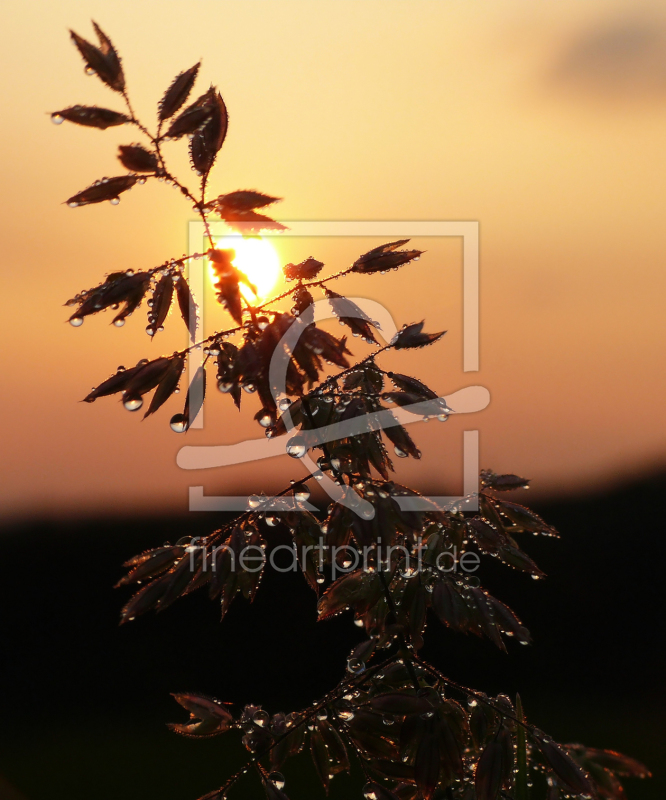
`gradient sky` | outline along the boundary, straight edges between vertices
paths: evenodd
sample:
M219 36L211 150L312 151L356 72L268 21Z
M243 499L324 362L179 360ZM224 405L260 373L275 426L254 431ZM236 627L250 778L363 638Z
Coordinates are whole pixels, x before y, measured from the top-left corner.
M414 241L428 253L415 265L386 276L355 277L343 289L385 303L400 324L426 318L428 330L449 329L442 343L413 357L395 356L383 363L424 378L443 394L477 382L492 391L490 407L475 416L411 426L425 459L401 466L400 479L440 492L460 490L462 430L480 429L482 465L532 477L535 491L552 495L583 490L664 464L666 429L664 418L664 191L666 172L666 13L657 2L598 0L546 3L433 0L176 0L143 3L62 1L13 4L4 12L0 51L5 121L0 131L2 182L2 448L1 515L7 517L108 512L187 510L187 486L204 483L207 493L281 489L300 467L288 458L206 473L185 473L174 464L185 438L170 432L167 419L180 408L178 398L145 423L110 398L88 406L77 401L120 365L185 346L184 327L172 316L160 344L145 335L145 307L120 330L103 314L76 330L65 323L64 300L118 269L145 269L186 251L190 210L175 191L158 184L133 189L115 209L106 204L71 210L61 202L99 177L123 173L115 159L117 145L138 140L133 130L122 127L104 132L50 123L47 112L79 103L121 108L117 96L85 73L66 28L92 38L91 16L108 32L120 52L138 115L150 122L155 103L175 74L203 57L200 85L218 84L230 110L230 132L212 178L213 193L251 187L286 198L274 212L283 220L479 220L481 228L481 371L462 373L460 240ZM188 433L189 443L226 443L257 434L257 425L216 392L209 402L205 430ZM278 250L285 261L314 255L338 270L377 240L283 240ZM192 183L181 144L172 144L175 170Z

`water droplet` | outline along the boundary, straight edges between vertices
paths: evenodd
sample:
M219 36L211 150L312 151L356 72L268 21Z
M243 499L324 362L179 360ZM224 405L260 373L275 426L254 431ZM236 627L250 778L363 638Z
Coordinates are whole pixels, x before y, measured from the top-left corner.
M364 623L362 619L355 619L354 621L354 625L361 628L364 627Z
M114 197L109 200L109 203L114 206L119 204L120 202L120 198L118 197Z
M79 206L79 203L75 201L71 201L67 203L68 207L73 208L75 208Z
M123 318L118 318L113 321L114 326L117 327L123 327L125 323L125 319Z
M285 781L284 777L281 773L277 772L271 772L268 776L268 780L279 790L283 789L285 785Z
M247 382L249 383L243 383L240 387L247 393L252 393L256 392L257 388L252 382Z
M269 714L263 710L259 710L254 713L252 718L255 723L261 727L263 727L269 719Z
M534 580L539 580L540 578L540 576L535 574L532 574L531 577Z
M316 583L320 585L324 583L325 581L325 576L320 572L318 572L316 578Z
M378 796L375 787L375 785L371 783L367 783L363 788L363 797L367 800L378 800Z
M394 451L397 456L401 458L405 458L407 457L407 453L405 452L400 448L396 445L395 447L394 445Z
M257 326L261 331L265 330L268 326L269 324L269 320L268 318L264 316L260 316L257 320Z
M356 658L350 658L347 663L347 670L351 673L355 675L360 674L365 671L366 667L365 663L361 660Z
M177 433L183 433L187 431L188 425L186 417L182 414L176 414L171 418L170 423L171 430Z
M267 515L265 518L266 524L271 527L275 527L279 524L280 520L278 516L272 515Z
M394 724L395 720L389 717L384 717L383 720L383 724L387 726L390 726Z
M287 454L294 458L303 458L307 452L307 448L302 438L297 436L292 438L291 438L287 444L286 449Z
M96 75L95 74L95 70L90 66L86 66L84 70L84 73L88 76Z
M261 505L262 501L260 497L256 495L251 495L253 496L248 497L248 503L249 507L253 509L258 507Z
M140 178L139 178L137 182L139 185L143 185L146 183L146 179L142 177Z
M441 414L437 416L437 420L441 422L445 422L449 419L449 415L447 414Z
M64 117L58 114L52 114L51 116L51 120L53 124L60 125L64 121Z
M151 337L153 337L155 334L155 329L150 325L146 327L146 333Z
M125 409L132 412L139 410L143 405L143 401L142 397L138 396L128 396L124 398L123 403Z
M262 427L266 428L270 427L273 423L273 418L269 412L265 412L259 419L259 423Z
M307 486L303 484L298 484L294 489L294 497L298 503L302 503L306 502L309 498L311 493Z
M285 411L291 406L291 402L293 402L288 398L283 398L279 400L278 405L279 410L284 411Z
M338 712L338 716L344 721L349 721L353 720L354 716L354 712L350 710L342 710Z
M424 720L432 718L434 716L434 712L430 711L426 712L425 712L420 715L421 719L425 719Z
M468 697L467 703L469 708L473 708L477 706L478 704L477 700L473 697Z
M218 390L223 393L226 393L230 392L234 385L232 382L229 382L221 380L217 384Z
M74 327L78 327L82 325L84 321L83 317L76 317L76 316L69 319L69 323Z

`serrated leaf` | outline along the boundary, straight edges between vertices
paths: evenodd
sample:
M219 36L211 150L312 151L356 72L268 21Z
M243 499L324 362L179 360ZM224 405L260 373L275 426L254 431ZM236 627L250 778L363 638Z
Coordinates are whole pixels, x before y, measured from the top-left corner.
M82 37L70 30L71 37L88 68L94 71L101 80L114 90L122 93L125 87L124 77L120 60L108 37L103 32L95 22L92 22L100 43L100 48L96 47Z
M123 166L127 169L133 172L155 172L158 168L158 162L156 154L140 145L121 145L119 148L119 153L118 157Z
M94 106L87 106L77 105L72 107L51 113L52 119L59 117L70 122L80 125L104 130L110 127L118 126L131 121L126 114L107 109Z
M400 331L394 338L392 345L395 350L418 348L426 346L433 343L442 337L447 331L429 334L422 332L424 321L408 325Z
M170 360L169 367L162 378L152 398L148 409L144 415L144 419L148 416L156 412L169 398L175 391L177 387L185 365L185 361L183 357L175 357Z
M191 341L194 341L198 322L197 309L194 299L190 291L189 286L184 276L180 275L177 279L175 286L180 311L183 319L190 334Z
M174 284L171 274L166 274L160 279L153 294L151 310L149 316L149 327L152 331L153 335L159 331L165 321L172 303L174 288Z
M120 194L130 189L136 184L138 177L133 175L125 175L97 182L86 189L69 198L66 202L70 207L82 206L118 198Z
M196 80L200 66L199 62L187 70L180 73L173 81L160 101L158 119L162 122L170 117L179 110L187 99Z

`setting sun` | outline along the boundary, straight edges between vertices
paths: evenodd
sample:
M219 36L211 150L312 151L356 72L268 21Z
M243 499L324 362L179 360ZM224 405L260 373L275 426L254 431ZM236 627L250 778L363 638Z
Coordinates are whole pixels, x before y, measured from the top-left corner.
M244 273L257 289L257 296L244 284L240 284L241 293L245 299L252 303L267 297L279 279L280 273L280 265L277 253L270 242L259 237L252 237L246 238L239 234L230 234L216 241L216 249L231 249L235 250L234 266Z

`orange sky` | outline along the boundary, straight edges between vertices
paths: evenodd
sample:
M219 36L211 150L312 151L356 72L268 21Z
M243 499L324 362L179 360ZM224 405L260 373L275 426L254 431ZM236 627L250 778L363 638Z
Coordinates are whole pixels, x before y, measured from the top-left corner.
M526 474L545 493L576 491L663 463L666 439L664 417L664 189L666 173L666 16L657 2L565 1L554 3L405 0L208 0L108 4L88 1L16 4L7 9L0 36L5 124L0 129L2 182L2 446L4 452L0 512L5 517L70 513L187 510L187 486L204 483L207 494L281 488L300 468L288 457L216 472L185 473L174 459L185 438L171 433L167 421L181 401L143 423L111 398L89 405L76 402L118 366L185 346L182 323L171 317L161 344L145 335L145 308L118 331L104 314L75 330L65 323L64 300L118 269L151 267L186 250L190 210L174 190L156 184L134 189L115 209L106 204L71 211L61 201L98 178L123 172L115 160L116 145L138 139L127 127L102 131L51 125L45 112L82 102L120 108L117 97L84 71L65 29L91 37L90 16L97 20L119 48L139 115L150 119L156 101L176 73L204 57L200 85L217 82L230 109L230 132L211 181L214 193L251 187L286 198L274 213L284 220L479 220L481 232L481 372L461 372L461 246L458 240L414 241L429 252L416 264L388 276L358 276L344 284L345 291L384 302L400 323L426 318L429 330L449 329L442 343L410 359L395 354L387 364L422 377L444 394L476 382L491 390L490 407L475 416L411 426L425 459L400 466L400 479L440 492L459 490L462 430L480 429L482 466ZM231 442L258 433L249 413L239 416L217 392L209 404L205 430L189 432L189 444ZM286 239L278 246L284 260L314 255L337 270L377 241ZM191 181L181 145L172 145L177 172Z

